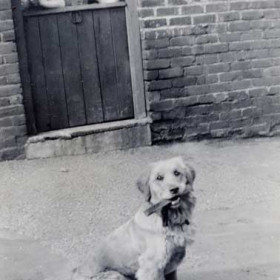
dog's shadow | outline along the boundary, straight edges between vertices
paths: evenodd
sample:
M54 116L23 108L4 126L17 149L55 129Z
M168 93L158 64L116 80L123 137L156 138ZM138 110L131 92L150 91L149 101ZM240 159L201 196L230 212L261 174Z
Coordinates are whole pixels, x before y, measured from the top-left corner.
M257 264L254 266L242 267L223 269L218 269L200 271L190 272L178 271L178 280L224 280L224 279L231 280L241 279L244 280L252 280L275 279L279 279L280 271L279 263L267 263L263 264Z

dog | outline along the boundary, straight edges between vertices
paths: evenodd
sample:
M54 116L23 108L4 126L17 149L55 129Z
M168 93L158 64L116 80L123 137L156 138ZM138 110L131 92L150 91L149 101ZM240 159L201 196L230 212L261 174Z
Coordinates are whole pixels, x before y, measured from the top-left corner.
M196 201L194 194L193 184L195 179L195 170L181 157L176 157L170 159L153 163L149 168L149 170L138 179L137 184L138 188L144 197L145 201L133 218L109 235L101 245L97 253L93 262L87 270L85 278L89 279L101 272L108 271L115 271L131 279L144 280L177 280L176 272L177 268L184 258L187 245L193 243L192 230L192 222L191 220ZM148 216L143 212L148 208L158 205L162 201L170 201L168 205L156 211Z

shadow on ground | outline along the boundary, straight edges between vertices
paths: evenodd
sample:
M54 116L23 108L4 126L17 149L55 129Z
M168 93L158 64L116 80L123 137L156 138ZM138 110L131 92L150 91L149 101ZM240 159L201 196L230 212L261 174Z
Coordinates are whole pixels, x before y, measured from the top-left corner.
M236 279L244 280L259 279L279 279L279 263L271 263L269 264L259 264L258 267L249 267L240 269L240 268L225 270L200 271L189 273L179 275L179 279L196 280L204 280L211 279L215 280Z

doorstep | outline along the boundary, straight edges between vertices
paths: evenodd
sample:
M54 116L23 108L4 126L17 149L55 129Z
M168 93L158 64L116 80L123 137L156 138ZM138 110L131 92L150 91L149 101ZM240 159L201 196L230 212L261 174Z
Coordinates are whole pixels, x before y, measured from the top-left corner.
M95 153L107 151L127 149L151 145L151 137L150 126L151 120L147 118L136 120L137 119L111 122L64 129L48 132L38 134L38 135L29 137L29 138L25 146L26 159L46 158L73 155L78 155L90 153Z

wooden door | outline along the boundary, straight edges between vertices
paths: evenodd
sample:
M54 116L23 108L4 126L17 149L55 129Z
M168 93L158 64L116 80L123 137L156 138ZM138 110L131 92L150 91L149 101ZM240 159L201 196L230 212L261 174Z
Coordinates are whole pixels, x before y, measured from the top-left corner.
M124 3L116 7L104 8L100 9L97 5L92 5L73 7L50 11L41 11L25 12L24 17L24 22L28 59L28 66L31 82L33 105L37 131L40 132L64 128L103 122L133 118L134 116L130 68L127 37L125 7Z

